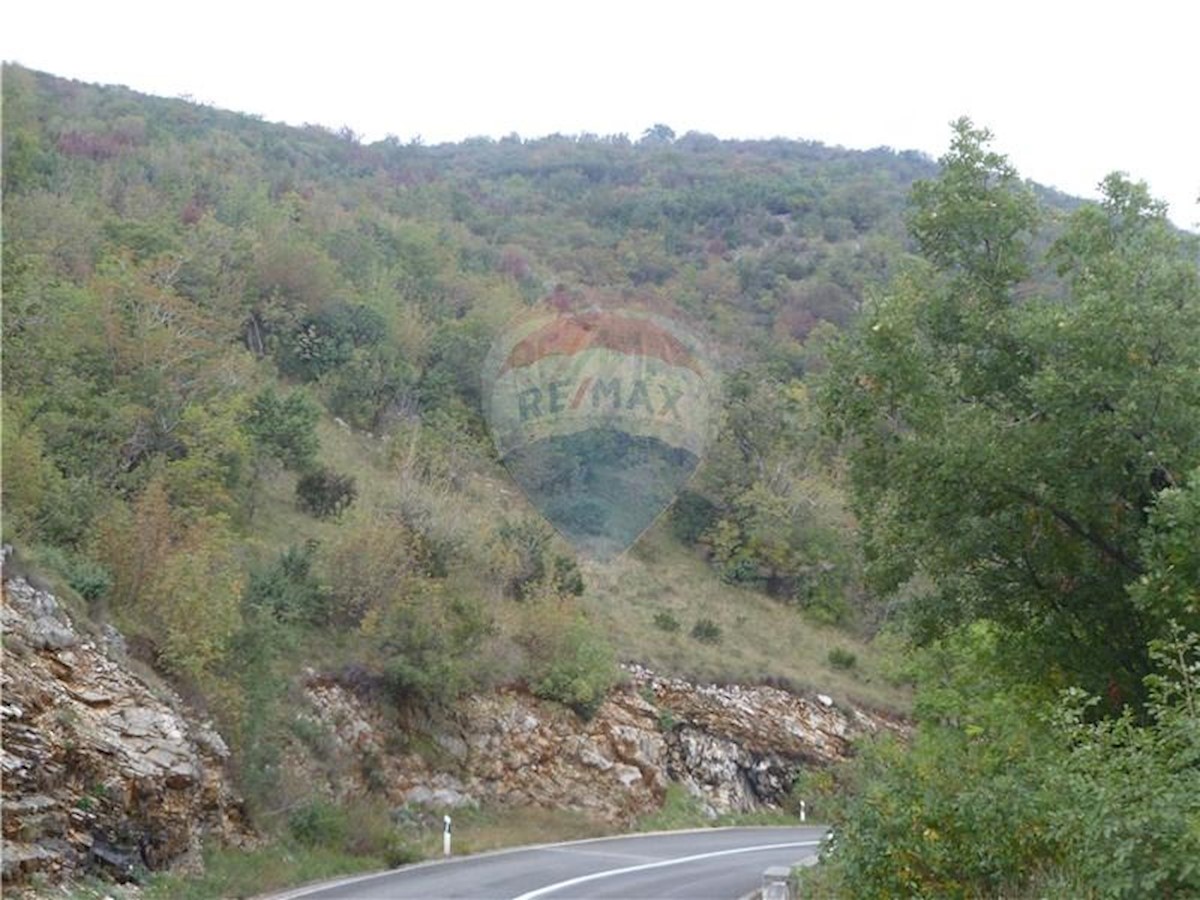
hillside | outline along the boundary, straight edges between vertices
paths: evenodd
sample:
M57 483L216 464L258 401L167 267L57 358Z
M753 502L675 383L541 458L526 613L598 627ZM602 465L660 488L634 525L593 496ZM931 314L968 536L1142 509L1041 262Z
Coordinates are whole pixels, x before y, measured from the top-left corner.
M862 388L906 369L901 357L869 376L847 372L845 333L891 289L925 273L909 191L940 171L927 157L883 148L865 152L789 140L729 141L652 124L643 135L519 137L430 146L275 124L190 103L72 82L9 65L4 68L4 539L16 545L19 566L45 577L77 620L119 627L134 665L168 680L189 707L212 719L229 744L232 773L256 828L300 840L360 819L388 831L371 780L429 754L440 725L499 696L599 734L614 712L606 697L635 710L640 727L670 739L679 731L651 696L673 677L726 685L770 685L811 697L892 717L910 711L912 660L896 666L897 611L943 584L916 563L937 555L886 555L925 533L909 527L941 483L895 507L888 496L920 463L871 488L872 440L896 426L887 410L848 439L845 430L867 408L836 393L839 376ZM668 511L621 557L597 563L554 533L502 465L485 424L480 376L488 348L514 318L534 308L636 307L667 313L703 335L722 377L720 427L697 472ZM1023 302L1072 290L1048 249L1077 202L1036 188L1044 226L1028 233L1035 261L1011 289ZM337 722L309 710L326 689L385 740L387 761L345 750ZM864 558L851 501L851 463L872 538ZM916 368L959 377L955 344ZM925 461L959 439L970 461L968 426L923 446ZM937 542L961 522L956 499L929 528ZM376 833L348 852L366 866L383 858ZM640 808L667 800L660 764ZM613 695L635 665L657 672ZM834 391L818 409L818 381L832 371ZM332 806L309 795L323 778ZM905 572L881 590L881 568ZM985 532L983 558L1004 542ZM903 524L880 531L885 512ZM781 780L770 803L788 799Z
M273 125L246 116L6 66L4 76L4 532L25 565L49 577L76 614L121 628L133 659L165 675L229 740L236 779L260 828L278 827L269 811L305 800L279 768L303 668L378 686L398 709L448 709L460 693L516 684L590 715L628 662L707 681L781 684L884 710L904 710L907 692L886 678L870 637L882 619L864 587L836 451L822 434L805 384L832 332L853 320L869 288L888 279L904 254L903 202L912 181L935 171L925 157L882 149L865 153L791 141L734 142L654 126L643 136L512 138L430 147ZM609 565L578 558L525 501L498 461L480 412L482 355L508 320L546 298L667 309L706 335L726 381L722 431L682 499L625 555Z
M1197 538L1200 533L1200 256L1141 182L1110 174L1100 204L1081 204L1027 184L970 120L956 121L944 158L789 141L725 141L652 123L642 135L483 139L432 147L266 123L245 116L4 67L4 512L6 620L22 630L21 704L5 707L6 730L44 764L22 782L19 869L77 864L97 846L118 861L146 848L81 829L90 820L118 829L155 818L137 785L182 791L228 768L208 820L233 817L265 842L248 854L208 846L205 881L153 881L151 895L225 895L418 857L437 842L438 808L460 804L475 846L785 810L802 800L836 825L840 847L805 879L825 896L1186 896L1198 890ZM597 463L542 452L587 441L559 425L588 423L603 391L631 431L597 440ZM122 711L149 706L160 701L161 765L141 766L146 735ZM187 814L164 825L161 846L198 861ZM621 555L622 547L698 459L700 465L665 512ZM593 358L630 364L629 394L587 367ZM526 380L548 358L571 365L578 381ZM204 755L185 736L210 734L230 752ZM672 420L681 384L702 386ZM116 757L101 748L113 734L128 745Z
M547 295L656 304L688 317L713 343L728 385L724 432L683 501L616 570L589 571L580 604L597 619L611 614L616 653L728 677L779 676L894 702L818 663L792 664L792 634L824 627L787 607L805 606L823 622L868 627L876 620L861 589L833 451L819 433L804 382L831 330L852 320L869 285L883 283L902 256L902 203L911 181L934 170L924 157L883 150L861 153L790 141L730 142L656 126L635 142L623 136L482 140L438 147L360 142L352 135L277 126L196 105L74 83L11 66L5 70L5 395L8 533L64 576L99 614L139 621L147 657L188 681L204 682L265 603L301 635L318 622L352 630L374 622L346 580L404 578L468 604L478 630L554 566L575 564L506 484L480 417L478 367L483 351L508 318ZM736 644L728 673L708 662L706 648L663 633L664 650L647 645L641 625L656 612L713 619ZM357 499L342 513L336 497L309 497L309 514L296 507L295 482L313 471L352 476ZM147 595L196 591L203 582L210 634L202 636ZM407 559L391 571L348 574L336 560L372 543L376 556ZM798 623L737 641L738 624L773 615ZM157 543L135 560L125 552L153 527L164 531ZM247 597L273 596L249 609Z

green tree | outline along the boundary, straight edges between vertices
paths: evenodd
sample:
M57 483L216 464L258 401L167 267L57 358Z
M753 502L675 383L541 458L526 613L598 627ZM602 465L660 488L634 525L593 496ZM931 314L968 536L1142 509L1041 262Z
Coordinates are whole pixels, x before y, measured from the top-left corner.
M1031 255L1032 201L1005 159L986 148L990 135L960 120L939 180L915 187L912 230L922 256L868 309L856 333L833 352L822 398L830 421L848 448L857 510L863 525L870 573L877 588L890 593L905 584L924 585L909 608L915 636L925 640L973 618L989 619L1005 627L1032 666L1031 675L1057 672L1110 696L1141 697L1156 625L1126 591L1147 569L1140 542L1154 498L1200 460L1200 291L1194 241L1176 232L1143 187L1115 174L1103 182L1104 201L1077 211L1042 264L1054 263L1062 280L1061 292L1038 294L1025 280Z
M304 470L315 463L319 444L315 429L319 416L319 408L302 391L295 391L282 397L271 387L266 387L255 397L243 422L243 427L263 457L273 460L292 470Z

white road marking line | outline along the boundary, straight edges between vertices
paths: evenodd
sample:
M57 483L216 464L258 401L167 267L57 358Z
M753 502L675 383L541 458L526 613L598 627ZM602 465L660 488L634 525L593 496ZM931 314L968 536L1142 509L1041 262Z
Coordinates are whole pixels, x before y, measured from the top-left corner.
M705 859L768 850L820 846L820 840L815 841L794 842L753 846L705 853L603 871L566 880L539 888L520 895L512 900L535 900L562 889L614 876L657 868L683 864Z
M611 835L597 838L587 838L503 848L449 859L439 858L376 872L311 883L267 895L259 900L297 900L312 894L376 880L382 880L399 874L441 866L453 866L466 860L476 861L496 857L512 855L553 848L568 848L579 845L596 844L633 839L690 834L761 830L766 831L774 830L778 826L707 826L686 829L666 830Z

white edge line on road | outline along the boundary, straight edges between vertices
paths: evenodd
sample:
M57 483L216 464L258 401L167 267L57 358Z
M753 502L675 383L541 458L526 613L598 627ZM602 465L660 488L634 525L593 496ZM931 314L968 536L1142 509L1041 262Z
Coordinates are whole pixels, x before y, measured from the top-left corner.
M260 900L297 900L319 891L337 888L393 875L399 872L460 862L465 860L512 854L527 851L566 847L574 845L618 840L630 838L743 830L758 830L767 831L783 827L822 828L826 826L814 825L776 826L740 825L624 833L592 838L509 847L448 858L427 860L390 869L301 885L260 896Z
M513 900L534 900L562 889L614 876L687 863L712 858L768 850L819 846L821 841L806 841L761 845L717 851L602 871L566 880L542 887L518 896Z

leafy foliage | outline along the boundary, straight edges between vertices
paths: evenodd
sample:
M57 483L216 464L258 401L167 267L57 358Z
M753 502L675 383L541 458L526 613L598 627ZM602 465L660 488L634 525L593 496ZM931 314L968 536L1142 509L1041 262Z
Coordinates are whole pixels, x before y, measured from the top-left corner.
M339 517L357 498L357 489L355 480L351 475L339 474L325 465L304 473L298 480L296 487L297 502L301 509L319 518L326 519Z
M314 570L315 545L288 547L271 566L251 571L243 602L249 608L261 611L280 621L295 621L318 625L329 621L330 593L319 581Z
M834 647L829 652L827 656L829 664L835 668L844 669L851 669L855 667L857 663L857 656L852 652L840 647Z
M1197 865L1200 774L1195 764L1200 747L1195 691L1199 662L1197 636L1181 634L1155 645L1153 656L1160 668L1150 682L1152 722L1140 725L1130 712L1115 719L1095 720L1092 713L1106 701L1072 689L1055 702L1016 686L1004 670L995 632L977 627L953 636L922 657L921 725L910 747L889 739L871 743L844 774L852 791L840 801L834 792L820 802L833 810L837 844L805 889L826 894L932 897L1023 895L1051 886L1061 895L1107 897L1188 896L1200 887Z
M655 627L665 632L676 632L680 630L680 623L673 613L667 610L661 610L655 613L653 620Z
M1104 182L1105 203L1078 209L1048 256L1063 277L1062 296L1046 295L1021 280L1028 270L1031 200L1005 161L985 148L988 135L961 121L939 181L915 188L914 232L928 263L912 266L868 311L857 333L834 353L823 401L837 434L848 440L857 509L864 525L872 582L890 592L919 575L933 588L919 592L910 610L914 634L926 638L978 617L998 621L1018 635L1040 673L1060 668L1097 691L1114 682L1128 697L1140 696L1156 626L1131 600L1126 588L1147 570L1139 543L1157 492L1180 481L1200 457L1200 286L1192 243L1174 231L1143 188L1115 175Z
M315 428L320 412L318 408L304 393L297 391L282 397L271 387L266 387L255 397L242 426L263 455L292 470L303 470L312 466L316 459L318 444Z
M578 565L573 558L557 552L552 547L552 532L542 521L531 518L526 518L515 522L505 521L497 529L492 549L493 565L500 577L505 595L522 600L546 586L555 592L578 596L583 593L584 585Z
M1200 288L1194 243L1172 230L1144 187L1116 174L1104 182L1105 202L1077 210L1047 256L1063 280L1056 296L1023 282L1033 261L1033 206L1005 160L985 148L989 136L961 120L939 180L914 189L913 233L927 262L913 266L869 309L856 334L835 351L823 399L835 429L849 443L856 504L865 524L870 574L883 589L908 591L912 632L925 647L915 655L918 727L910 747L888 739L870 742L846 772L848 794L825 785L838 836L821 871L806 876L806 889L831 895L945 897L1055 894L1103 897L1188 896L1200 890L1200 733L1195 549L1200 539L1194 469L1200 450Z
M595 713L611 688L621 679L612 647L577 607L571 595L558 592L550 585L543 586L525 601L523 623L517 636L528 657L529 685L536 695L565 704L586 720Z
M113 576L108 594L119 622L130 632L148 640L165 666L179 675L202 681L217 677L217 668L240 624L241 577L233 551L233 536L226 522L217 516L192 519L172 509L162 480L152 481L131 506L115 506L96 531L94 542L96 556Z
M1117 175L1105 181L1105 201L1061 221L1043 207L977 128L959 122L940 179L924 156L881 149L862 153L795 141L729 141L654 125L637 142L620 135L471 141L438 147L362 142L317 128L291 129L196 105L79 85L4 66L4 537L28 543L170 675L200 693L231 740L243 788L256 814L293 810L289 841L327 844L398 860L387 823L312 804L281 776L290 691L302 664L350 673L399 702L441 706L488 680L515 680L588 716L619 676L615 651L584 612L585 573L503 486L481 417L478 366L497 329L533 302L605 291L685 314L707 331L729 374L717 444L671 513L672 532L727 582L761 588L817 618L869 628L899 609L927 648L918 660L920 727L912 745L869 746L846 778L858 791L842 803L840 844L827 875L850 893L945 896L1034 891L1044 884L1070 894L1195 893L1195 711L1188 701L1197 617L1198 315L1194 245L1171 229L1142 186ZM905 257L903 197L916 180L908 226L920 259ZM297 481L316 516L298 515L290 496ZM696 640L720 640L718 625L696 621ZM1155 801L1127 812L1138 785ZM860 520L866 533L865 567L854 540ZM855 514L843 496L847 455ZM674 615L658 612L657 627L678 629ZM821 432L824 413L841 444Z

